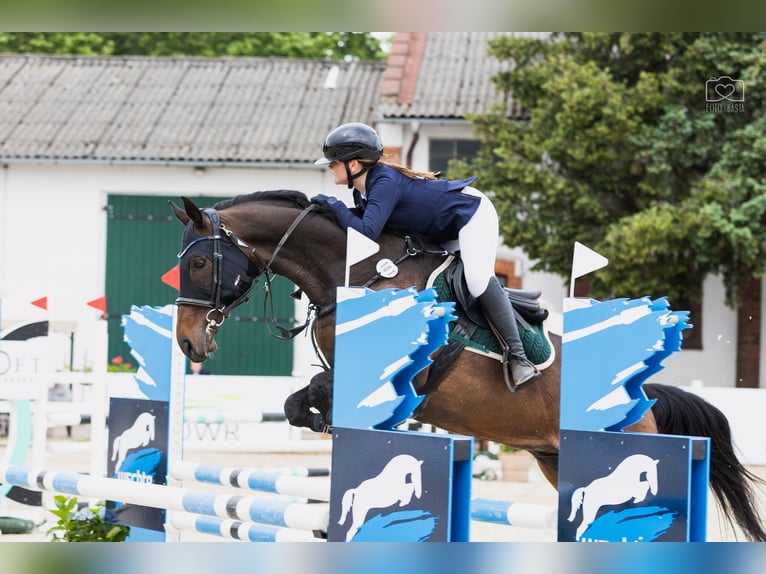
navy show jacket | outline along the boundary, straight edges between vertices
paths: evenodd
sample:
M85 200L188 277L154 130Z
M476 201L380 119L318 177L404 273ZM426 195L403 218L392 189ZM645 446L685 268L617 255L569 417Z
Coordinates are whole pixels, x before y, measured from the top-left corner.
M463 188L472 184L479 177L475 176L464 180L453 180L439 179L435 180L410 178L392 167L377 163L366 175L366 201L355 188L353 194L356 206L364 210L361 218L352 213L343 202L337 201L332 206L341 227L345 230L351 227L373 240L377 239L386 224L391 224L421 234L439 243L457 239L459 231L471 218L478 207L481 198L460 192Z

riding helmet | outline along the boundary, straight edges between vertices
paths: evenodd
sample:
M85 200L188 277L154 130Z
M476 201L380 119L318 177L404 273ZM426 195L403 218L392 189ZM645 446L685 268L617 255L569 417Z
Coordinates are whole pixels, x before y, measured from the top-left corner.
M364 159L376 162L381 158L383 147L377 132L371 127L362 123L347 123L336 128L327 135L323 147L323 156L315 161L315 165L326 165L334 161L341 161L355 159Z

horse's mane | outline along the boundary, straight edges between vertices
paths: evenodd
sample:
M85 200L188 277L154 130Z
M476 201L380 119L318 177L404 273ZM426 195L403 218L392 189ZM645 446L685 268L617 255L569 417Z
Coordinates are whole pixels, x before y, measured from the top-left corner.
M296 190L267 190L238 195L238 196L216 203L213 207L217 210L222 210L246 203L252 202L276 200L290 204L300 209L305 209L311 202L304 193ZM315 206L313 213L338 221L332 208L325 204Z
M221 210L226 209L240 204L255 201L280 200L290 202L302 209L306 208L310 204L309 200L305 194L299 191L293 190L267 190L238 195L230 199L219 202L214 205L214 209Z
M301 209L305 209L310 203L308 197L302 192L295 190L268 190L239 195L229 199L216 203L213 207L218 210L222 210L236 206L244 203L274 200L290 203ZM416 240L422 245L429 245L428 239L418 234L400 227L396 226L387 225L384 231L389 234L400 237L409 236ZM327 205L318 205L315 209L314 213L328 217L337 220L334 211ZM352 208L353 212L361 217L361 213L357 208Z

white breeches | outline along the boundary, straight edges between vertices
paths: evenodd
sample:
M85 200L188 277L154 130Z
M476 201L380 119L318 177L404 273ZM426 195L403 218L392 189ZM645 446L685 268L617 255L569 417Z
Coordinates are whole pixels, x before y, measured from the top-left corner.
M462 193L473 195L481 198L479 207L467 224L460 230L456 247L452 241L444 248L451 249L457 247L460 251L464 266L465 276L468 289L473 296L477 297L484 293L490 280L495 274L496 253L499 240L499 226L497 213L491 201L480 191L470 186L463 189Z

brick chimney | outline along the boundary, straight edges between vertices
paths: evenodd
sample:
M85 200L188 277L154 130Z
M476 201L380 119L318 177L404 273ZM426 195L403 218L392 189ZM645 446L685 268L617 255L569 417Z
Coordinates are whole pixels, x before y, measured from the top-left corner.
M384 99L393 99L397 104L408 105L412 103L414 97L420 66L424 52L427 34L426 32L397 32L394 37L381 87L381 94Z

